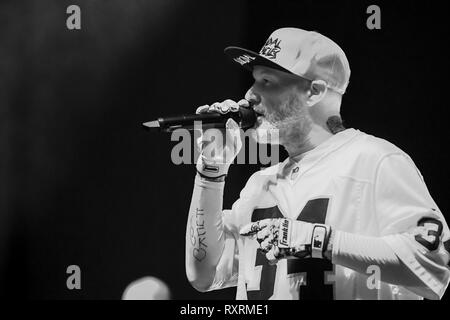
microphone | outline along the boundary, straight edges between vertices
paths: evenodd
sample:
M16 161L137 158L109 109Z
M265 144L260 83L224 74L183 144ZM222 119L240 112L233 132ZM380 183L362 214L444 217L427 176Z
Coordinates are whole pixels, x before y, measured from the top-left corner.
M169 117L161 117L156 120L143 123L144 128L151 131L171 132L177 129L182 128L189 130L194 130L194 122L201 122L201 129L216 128L225 128L226 121L230 118L237 122L240 127L245 130L254 126L257 116L252 107L242 107L241 105L237 111L230 111L224 114L218 113L211 113L188 115L184 115Z

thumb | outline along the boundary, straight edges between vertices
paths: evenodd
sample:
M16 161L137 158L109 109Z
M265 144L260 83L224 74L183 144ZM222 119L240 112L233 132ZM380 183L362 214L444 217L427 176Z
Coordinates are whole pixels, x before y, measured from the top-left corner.
M258 230L255 228L255 224L253 223L248 223L240 229L239 233L243 236L251 236L257 233Z
M226 142L228 146L232 146L234 150L237 154L242 146L242 142L241 140L240 131L241 131L239 125L231 118L227 120L226 125Z
M238 124L231 118L229 118L226 123L226 129L233 130L239 130L240 128Z

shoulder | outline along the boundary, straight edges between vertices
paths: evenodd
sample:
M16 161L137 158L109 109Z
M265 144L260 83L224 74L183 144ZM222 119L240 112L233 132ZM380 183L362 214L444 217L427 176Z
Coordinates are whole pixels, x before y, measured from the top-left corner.
M345 142L339 149L335 150L334 155L329 159L337 170L351 176L366 181L375 181L378 174L381 168L387 169L386 163L390 163L395 162L399 165L410 167L414 171L418 171L411 157L403 150L399 147L385 139L353 129L348 129L348 131L343 139ZM392 174L396 174L390 170L382 170L385 172L389 171Z
M369 134L363 132L355 129L355 139L353 139L351 143L348 144L344 151L348 156L352 156L362 161L369 161L375 164L379 164L382 160L391 156L399 156L409 160L411 160L410 156L403 150L399 147L392 143L382 138Z
M384 156L390 154L399 153L406 154L404 151L394 144L382 138L369 134L363 132L358 130L354 130L358 133L358 138L354 140L354 145L360 153L366 153L370 155L375 155Z

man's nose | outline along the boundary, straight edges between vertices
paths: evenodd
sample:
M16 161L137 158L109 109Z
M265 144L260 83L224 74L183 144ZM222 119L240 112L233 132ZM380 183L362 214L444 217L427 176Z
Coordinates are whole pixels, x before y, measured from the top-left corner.
M259 95L254 92L253 87L252 87L246 92L245 97L245 99L250 102L251 105L258 105L261 101L261 99Z

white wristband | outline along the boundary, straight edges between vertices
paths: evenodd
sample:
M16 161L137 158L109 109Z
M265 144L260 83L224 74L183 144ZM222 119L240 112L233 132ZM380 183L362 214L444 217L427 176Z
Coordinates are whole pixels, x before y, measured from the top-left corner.
M202 155L201 154L197 161L196 170L204 176L210 178L216 178L224 176L228 173L228 171L230 164L225 163L215 162L211 160L209 161L205 159L204 159Z

